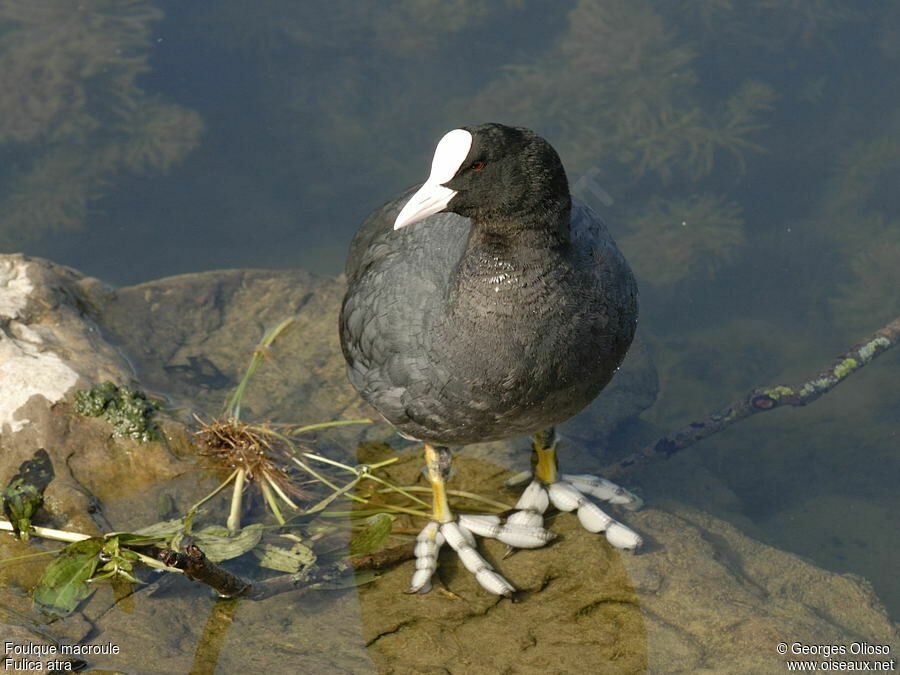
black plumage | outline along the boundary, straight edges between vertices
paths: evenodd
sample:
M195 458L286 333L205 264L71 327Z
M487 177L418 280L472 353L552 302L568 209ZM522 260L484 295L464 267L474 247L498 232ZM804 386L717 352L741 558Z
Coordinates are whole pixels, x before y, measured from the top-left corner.
M402 435L436 445L462 445L530 434L568 419L592 401L613 376L631 343L637 320L637 291L633 275L598 214L570 197L565 172L554 148L531 130L495 124L464 127L471 135L471 147L453 177L441 185L456 191L445 210L394 230L394 220L418 188L414 188L371 213L352 241L346 269L349 284L340 317L340 337L351 383Z

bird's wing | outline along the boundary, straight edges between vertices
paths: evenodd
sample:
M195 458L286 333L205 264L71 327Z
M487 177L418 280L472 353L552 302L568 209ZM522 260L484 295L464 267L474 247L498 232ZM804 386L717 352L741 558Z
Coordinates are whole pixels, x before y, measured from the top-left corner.
M463 254L471 225L470 220L451 213L439 213L397 230L392 227L397 214L416 188L412 188L399 198L374 211L363 224L351 244L346 270L349 286L341 314L341 344L348 362L348 375L355 386L378 400L376 407L395 424L405 415L405 406L401 400L405 392L415 390L417 382L438 376L426 356L429 352L433 323L444 319L444 298L450 283L449 278ZM423 369L431 369L427 378Z

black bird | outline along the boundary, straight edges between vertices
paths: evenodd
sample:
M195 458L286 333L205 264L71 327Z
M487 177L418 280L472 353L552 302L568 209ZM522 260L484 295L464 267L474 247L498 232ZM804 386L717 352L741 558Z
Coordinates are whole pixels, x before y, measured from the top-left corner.
M563 165L551 145L531 130L492 123L450 130L437 144L428 181L374 211L363 223L352 242L346 268L349 283L340 318L340 337L350 382L403 436L424 442L428 476L434 492L433 519L418 537L417 566L410 592L428 591L440 545L446 540L487 590L507 596L515 589L476 552L472 533L495 537L514 547L539 547L554 537L542 527L543 513L551 501L560 510L578 510L579 519L591 532L605 531L610 543L631 550L641 545L640 537L583 497L587 494L632 508L640 506L639 498L607 481L587 476L559 476L552 426L571 417L593 400L616 372L632 341L637 319L637 289L633 275L600 218L586 206L571 199ZM534 478L504 525L494 516L454 516L447 505L445 486L452 460L447 447L508 438L533 433Z

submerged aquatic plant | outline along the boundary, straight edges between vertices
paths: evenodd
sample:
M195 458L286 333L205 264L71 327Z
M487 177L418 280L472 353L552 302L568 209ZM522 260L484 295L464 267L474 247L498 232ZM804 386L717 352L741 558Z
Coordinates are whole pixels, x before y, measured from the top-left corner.
M874 129L870 136L849 146L838 158L836 170L828 182L817 218L827 224L829 231L836 240L852 251L864 248L875 238L896 236L896 223L900 217L900 203L895 185L900 166L900 114L894 114L886 123ZM852 227L847 227L848 222L852 222Z
M146 0L91 0L87 2L59 2L55 0L5 0L0 6L0 144L8 158L0 174L0 247L14 248L49 231L80 228L85 218L89 202L107 189L114 176L123 171L166 170L197 145L203 124L196 113L152 97L137 85L138 76L147 71L152 28L163 16L161 11Z
M605 179L619 184L650 175L665 181L686 175L696 179L711 172L716 152L724 150L736 158L739 170L743 168L745 152L761 148L749 139L765 128L758 115L772 108L775 96L770 87L756 81L741 84L725 106L711 109L699 96L697 76L691 68L696 53L675 35L651 2L616 0L602 3L580 1L568 15L568 28L557 46L532 62L507 66L504 75L488 85L475 103L477 109L505 111L512 117L550 132L570 167L577 171L593 165L601 165Z
M833 0L677 0L656 4L660 9L690 29L691 34L699 33L704 42L717 44L722 48L764 50L775 52L798 48L831 47L831 35L847 22L860 20L865 14L850 3Z
M654 199L642 213L628 222L630 232L620 241L640 280L656 285L670 285L702 274L712 279L720 267L729 261L735 249L744 243L743 222L740 207L711 194L704 194L689 200L672 200Z
M864 330L898 313L898 295L895 291L900 285L900 198L895 186L900 164L900 114L892 112L879 124L874 124L866 137L849 144L837 157L814 215L814 221L830 243L840 264L835 266L839 274L831 274L831 283L824 287L830 297L823 299L831 306L836 329L850 333Z
M752 0L752 9L767 18L767 25L773 28L770 32L771 38L783 44L798 44L807 48L819 43L828 43L830 32L848 21L859 20L861 12L850 3L846 3L839 0Z
M838 296L831 300L831 305L843 330L857 331L862 327L900 315L900 294L896 293L900 286L900 222L884 226L883 235L874 239L851 258L850 267L854 278L841 286Z

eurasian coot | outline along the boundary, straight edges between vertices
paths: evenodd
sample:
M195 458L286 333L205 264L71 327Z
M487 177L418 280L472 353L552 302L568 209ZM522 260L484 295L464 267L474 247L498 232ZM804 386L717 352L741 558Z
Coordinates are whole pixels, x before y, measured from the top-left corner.
M632 550L641 544L640 537L583 497L587 494L636 509L640 499L613 484L590 476L558 476L552 427L577 413L595 398L616 371L632 341L637 319L637 289L632 273L598 215L570 197L566 175L557 153L544 139L527 129L492 123L450 130L437 144L428 180L370 214L352 241L346 268L349 283L340 318L340 337L351 383L403 436L424 442L427 469L434 496L433 519L418 536L417 565L410 592L428 591L440 545L446 540L486 590L508 596L514 588L475 551L472 533L494 537L514 547L540 547L554 536L542 527L543 513L551 501L560 510L577 510L581 522L592 532L604 531L612 545ZM505 523L492 516L453 517L444 491L452 460L447 446L503 439L533 433L534 479Z

